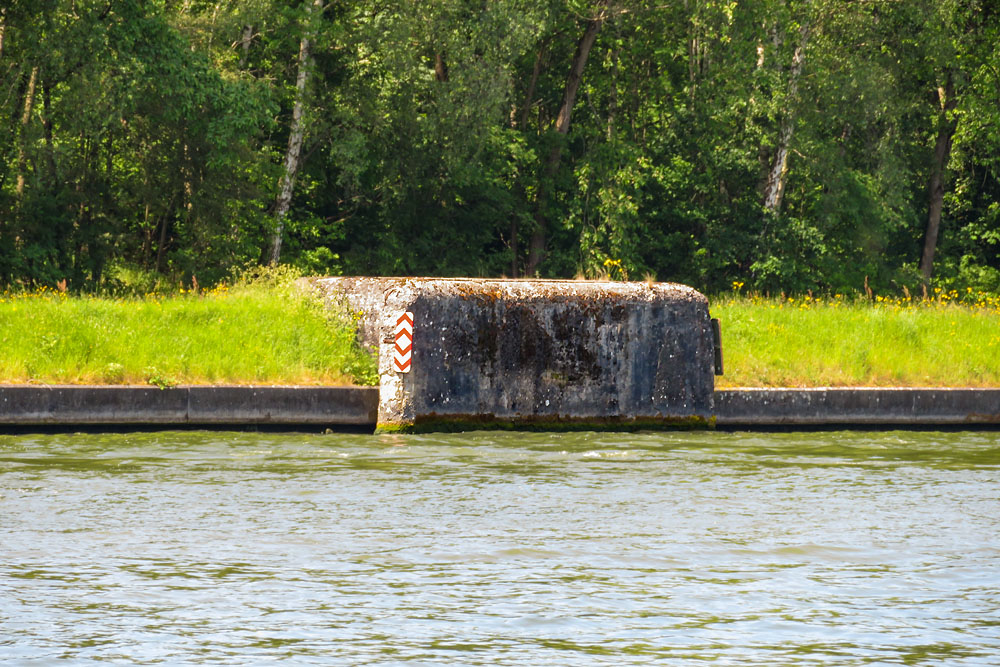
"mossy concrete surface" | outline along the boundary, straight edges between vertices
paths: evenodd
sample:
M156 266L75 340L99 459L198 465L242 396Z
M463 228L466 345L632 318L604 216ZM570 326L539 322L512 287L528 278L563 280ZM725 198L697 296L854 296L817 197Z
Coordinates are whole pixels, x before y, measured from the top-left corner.
M714 346L707 300L694 289L677 284L570 281L407 278L314 278L311 284L333 302L346 302L357 318L361 342L379 351L380 397L378 427L382 431L464 425L502 424L518 427L603 427L703 425L711 424L714 375ZM413 313L412 372L398 373L392 368L393 330L400 313Z

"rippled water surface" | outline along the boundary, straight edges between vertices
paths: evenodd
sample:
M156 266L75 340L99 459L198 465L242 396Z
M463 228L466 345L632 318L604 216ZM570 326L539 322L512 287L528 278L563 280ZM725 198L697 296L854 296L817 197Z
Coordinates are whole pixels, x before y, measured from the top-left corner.
M155 434L0 436L0 663L9 664L90 663L239 663L552 665L716 662L741 665L1000 664L1000 433L625 434L483 433L423 436L313 435L167 432Z

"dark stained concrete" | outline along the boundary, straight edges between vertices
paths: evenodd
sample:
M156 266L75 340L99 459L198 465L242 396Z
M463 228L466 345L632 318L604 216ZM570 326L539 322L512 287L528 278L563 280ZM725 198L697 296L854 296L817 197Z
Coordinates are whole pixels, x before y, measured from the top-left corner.
M358 317L361 341L379 350L380 398L378 425L381 430L470 426L605 427L707 426L711 423L715 352L707 299L692 288L674 284L573 281L400 278L324 278L310 281L331 301L345 302ZM392 331L399 313L412 312L414 319L412 370L405 374L392 370Z

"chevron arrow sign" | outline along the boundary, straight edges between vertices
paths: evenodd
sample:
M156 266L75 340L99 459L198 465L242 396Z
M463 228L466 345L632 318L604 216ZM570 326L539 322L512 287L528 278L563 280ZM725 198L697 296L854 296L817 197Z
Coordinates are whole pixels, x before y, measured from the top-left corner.
M412 312L405 312L398 317L394 332L393 368L396 372L403 373L409 372L411 367L413 327L413 316Z

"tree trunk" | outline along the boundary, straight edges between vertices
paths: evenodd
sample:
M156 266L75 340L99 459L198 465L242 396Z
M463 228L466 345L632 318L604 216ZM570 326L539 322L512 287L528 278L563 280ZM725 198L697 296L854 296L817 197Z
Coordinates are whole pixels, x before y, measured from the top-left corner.
M569 131L572 112L588 57L600 29L607 17L607 8L610 0L604 0L598 3L599 14L588 22L574 55L564 92L563 100L556 121L555 128L558 133L566 135ZM557 148L557 152L562 150Z
M569 131L572 112L588 57L600 29L607 18L609 0L603 0L597 3L597 15L588 22L576 49L564 91L563 101L555 122L555 129L558 134L565 136ZM531 238L528 259L524 275L533 276L544 258L547 238L547 228L544 209L547 196L547 183L556 176L560 162L563 142L559 141L551 150L537 191L535 220L536 228Z
M618 81L620 49L616 49L612 57L612 62L610 82L610 93L608 107L608 114L606 136L608 142L612 141L614 134L614 126L619 104L618 97Z
M156 263L155 267L157 273L163 273L165 268L164 263L167 257L167 232L170 225L170 212L173 207L169 206L160 217L160 241L156 248ZM174 203L174 197L170 197L170 205Z
M794 117L786 116L782 121L779 133L777 150L769 172L764 195L764 208L772 213L777 213L780 208L786 181L788 165L788 155L794 127Z
M18 170L16 186L16 193L19 200L22 198L25 186L27 162L26 153L27 133L30 123L38 73L38 66L32 68L25 97L23 114L21 120L20 139L18 149Z
M543 64L543 60L548 43L547 39L542 43L537 52L527 90L516 123L516 127L523 131L527 128L530 111L534 101L537 84ZM510 270L511 277L516 278L520 277L519 257L520 253L519 234L519 222L517 216L512 216L510 223L510 236L509 245L512 255Z
M253 34L253 26L248 24L244 26L241 38L241 49L242 51L239 63L239 70L245 70L248 62L248 56Z
M183 188L182 197L182 209L184 209L186 218L189 217L193 206L193 197L194 189L192 181L194 172L191 159L189 153L189 148L187 143L182 143L181 163L182 183Z
M776 214L780 209L786 182L790 146L794 131L795 115L794 103L797 97L798 83L804 63L804 53L809 35L808 23L804 23L800 29L800 41L793 54L792 64L789 76L787 107L780 126L776 152L769 171L764 193L763 203L765 210Z
M0 60L2 60L3 54L4 39L6 23L6 8L0 8Z
M526 128L531 107L533 103L538 80L541 70L546 44L543 43L537 52L531 76L519 117L518 126L522 129Z
M160 233L155 266L156 272L163 273L165 269L164 263L165 259L165 252L167 241L167 236L169 221L169 213L165 212L162 216L162 220L160 229Z
M448 71L447 66L441 53L436 51L435 56L435 61L434 68L436 81L441 82L448 82Z
M144 269L148 268L149 258L149 254L151 250L152 236L155 229L149 228L150 208L148 201L144 208L144 213L142 229L144 238L141 251L141 255Z
M275 207L275 229L271 245L269 264L276 265L280 258L284 221L290 207L296 177L299 166L304 133L303 110L306 85L311 67L310 42L312 20L309 15L313 9L322 10L324 0L314 0L311 6L307 4L304 32L300 42L295 98L289 140L285 158L285 166Z
M944 173L949 157L957 122L951 115L957 105L957 98L954 93L953 73L948 71L945 87L938 89L940 107L938 119L938 131L929 186L929 208L922 255L920 263L920 267L923 283L929 284L932 273L933 261L939 234L944 192Z

